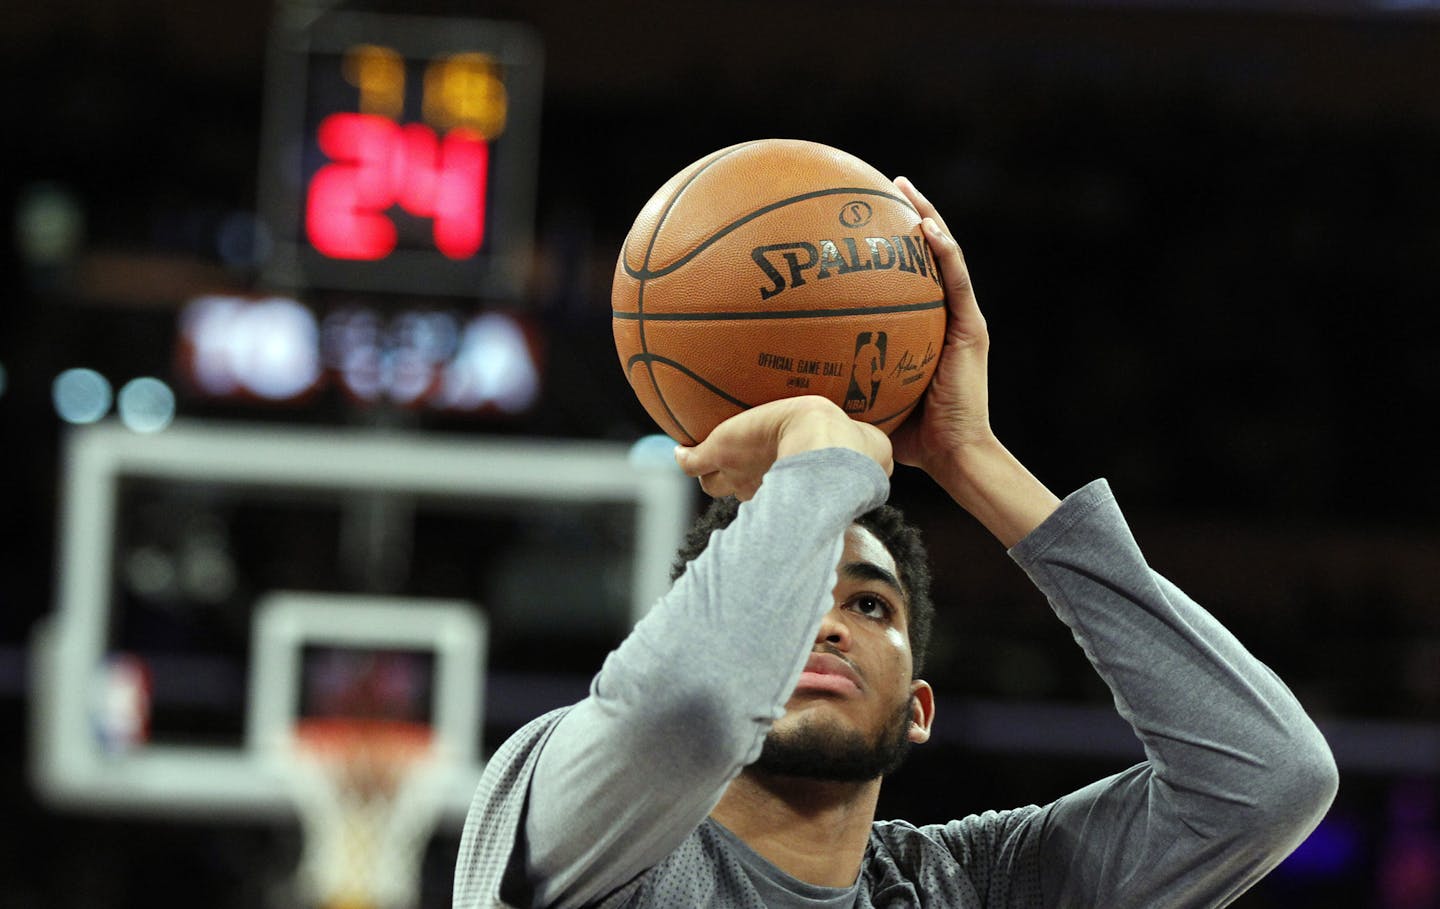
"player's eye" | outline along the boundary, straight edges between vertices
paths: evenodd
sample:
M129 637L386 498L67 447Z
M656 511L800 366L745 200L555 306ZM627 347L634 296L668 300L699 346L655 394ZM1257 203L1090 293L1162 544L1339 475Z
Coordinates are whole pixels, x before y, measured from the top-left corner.
M892 613L892 608L888 601L878 595L867 593L862 593L851 598L845 605L849 609L868 618L879 619L887 618Z

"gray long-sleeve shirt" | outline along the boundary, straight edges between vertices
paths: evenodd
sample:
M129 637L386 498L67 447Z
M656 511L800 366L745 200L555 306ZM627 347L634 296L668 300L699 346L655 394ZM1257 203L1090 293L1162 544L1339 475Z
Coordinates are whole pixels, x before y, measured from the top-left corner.
M1335 794L1335 768L1324 740L1287 688L1204 610L1147 566L1103 480L1089 484L1011 551L1087 654L1145 748L1146 762L1049 803L918 828L903 822L875 823L861 874L852 888L805 885L775 868L707 816L733 777L758 756L768 727L782 715L830 601L844 530L855 517L885 500L889 482L873 462L851 451L830 449L783 459L772 468L760 490L607 661L584 701L538 719L516 734L491 758L466 824L454 886L457 909L503 904L544 906L767 907L931 906L970 907L1183 907L1226 905L1275 866L1318 822Z

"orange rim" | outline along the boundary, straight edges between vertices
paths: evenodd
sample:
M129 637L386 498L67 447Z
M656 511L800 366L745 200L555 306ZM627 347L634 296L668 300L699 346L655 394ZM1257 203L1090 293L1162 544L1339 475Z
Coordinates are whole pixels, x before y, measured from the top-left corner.
M300 752L322 760L343 761L356 755L384 755L387 759L402 763L421 759L430 753L435 739L430 725L405 721L347 717L343 718L314 718L297 721L294 728L295 743Z

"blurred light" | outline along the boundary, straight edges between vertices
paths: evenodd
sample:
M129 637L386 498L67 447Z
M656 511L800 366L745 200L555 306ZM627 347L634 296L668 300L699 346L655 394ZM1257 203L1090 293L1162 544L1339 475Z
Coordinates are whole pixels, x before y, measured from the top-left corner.
M1362 847L1360 834L1348 824L1333 818L1326 818L1285 860L1277 870L1282 876L1307 877L1329 877L1345 874L1361 860Z
M166 428L173 420L176 410L176 399L174 393L163 381L148 377L140 377L125 384L119 392L117 403L120 420L131 430L141 433L157 432Z
M433 220L433 238L436 248L448 258L460 260L474 255L484 244L487 184L489 173L489 145L475 129L456 128L438 140L435 130L425 124L398 125L391 120L375 115L346 112L331 114L322 121L316 134L320 150L333 161L318 170L307 188L304 218L306 237L318 253L336 259L370 261L385 259L395 250L400 237L388 211L396 205L409 214Z
M460 333L456 319L448 313L406 311L395 317L393 331L397 349L412 352L417 358L429 363L441 363L446 361L456 352L460 339Z
M345 79L359 90L359 112L398 120L404 110L405 63L401 55L391 48L375 45L363 44L351 47L345 53L342 63L342 71Z
M629 464L639 469L667 469L679 472L679 467L674 458L675 441L666 435L654 434L641 437L633 443L628 453Z
M538 395L539 377L524 332L512 317L499 313L486 313L467 323L456 357L446 370L439 404L452 409L471 410L491 405L507 413L519 412L532 404Z
M489 140L499 137L505 129L508 110L507 90L494 57L480 53L460 53L430 64L427 68L424 81L423 118L443 131L455 127L466 127L476 131Z
M378 315L375 311L363 308L338 308L326 314L320 324L320 340L323 364L330 369L345 370L356 350L373 350L379 348L380 322Z
M236 344L232 351L244 383L255 394L275 401L298 396L313 386L319 378L318 345L318 328L311 312L292 299L270 298L248 307L244 317L237 326Z
M267 226L251 212L237 211L226 216L219 225L216 237L216 249L221 260L230 268L245 269L254 267L269 257L273 247Z
M393 164L401 131L393 121L376 115L346 112L327 115L316 129L316 140L321 152L332 162L318 169L305 191L304 233L316 251L327 257L349 260L374 261L387 257L397 247L397 230L385 212L395 203L396 171L404 180L404 171Z
M256 301L238 297L214 295L196 298L188 304L181 317L182 340L188 345L187 372L201 391L212 396L226 396L241 392L276 401L293 399L312 389L320 377L317 323L308 309L292 299L277 297Z
M7 388L7 380L8 376L3 363L0 363L0 396L2 398Z
M349 394L362 401L375 401L382 387L382 324L376 312L363 308L341 308L328 313L321 322L319 338L323 365L339 373L342 385Z
M486 210L485 199L489 168L489 147L482 136L466 128L457 128L446 135L435 158L435 193L432 212L411 209L417 214L433 218L433 235L436 248L449 258L459 260L473 256L484 243ZM412 132L423 127L411 125L407 130ZM422 165L412 165L412 170Z
M293 399L332 379L352 401L362 404L392 403L400 406L466 412L520 413L533 405L541 392L538 352L527 325L507 313L482 313L464 322L453 312L420 308L382 312L356 304L331 309L319 322L307 307L283 297L258 301L236 296L214 295L193 299L181 313L178 365L196 391L209 397Z
M176 584L176 571L172 560L167 553L155 546L141 546L131 551L123 560L123 573L128 587L137 595L147 599L159 599L172 594Z
M18 247L23 259L33 265L55 265L71 259L80 246L84 231L84 215L79 203L69 189L54 183L35 183L23 189L16 206L15 223Z
M431 364L415 357L396 354L387 358L390 398L398 404L409 405L416 404L431 387L434 372Z
M55 380L52 387L52 397L57 414L65 421L74 424L88 424L99 420L109 411L113 398L112 387L107 379L94 370L82 368L72 368L61 373Z
M138 657L118 653L98 668L91 693L92 728L102 749L114 753L124 753L145 742L149 733L151 693L151 681L149 669Z
M538 389L538 375L524 331L509 315L489 314L475 318L462 330L455 316L445 311L403 310L387 319L367 308L345 308L328 313L321 324L322 360L327 367L336 370L346 391L357 400L371 402L383 399L406 406L426 404L440 408L474 410L493 406L511 413L532 404Z
M181 336L190 346L189 371L193 380L203 392L213 395L227 395L239 390L239 382L231 367L225 346L229 325L242 301L230 297L206 296L191 301L181 314Z
M179 577L182 587L188 595L203 602L217 603L227 599L234 591L236 584L236 573L233 561L224 546L208 541L198 545L187 546L180 556Z
M400 404L413 404L430 392L444 364L455 351L459 343L459 330L455 318L446 313L409 311L399 314L392 322L389 340L393 353L388 359L391 398Z

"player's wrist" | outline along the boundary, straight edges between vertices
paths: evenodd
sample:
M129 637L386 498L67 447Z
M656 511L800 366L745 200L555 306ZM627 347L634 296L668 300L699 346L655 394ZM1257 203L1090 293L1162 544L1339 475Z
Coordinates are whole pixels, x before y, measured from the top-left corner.
M836 447L854 450L874 459L889 471L891 454L888 437L875 427L854 420L832 401L816 396L795 399L779 428L776 451L777 459L809 451Z
M987 479L995 476L1000 472L999 468L1010 456L1009 452L993 433L986 432L959 439L950 439L947 445L925 464L926 471L961 505L965 506L967 500L979 494Z
M949 451L942 467L932 475L957 503L985 526L1008 548L1024 537L1059 505L1059 499L1047 488L991 433L971 440Z
M850 422L850 418L830 400L814 396L803 396L787 402L786 412L778 427L777 436L777 458L842 444L848 429L844 424Z

